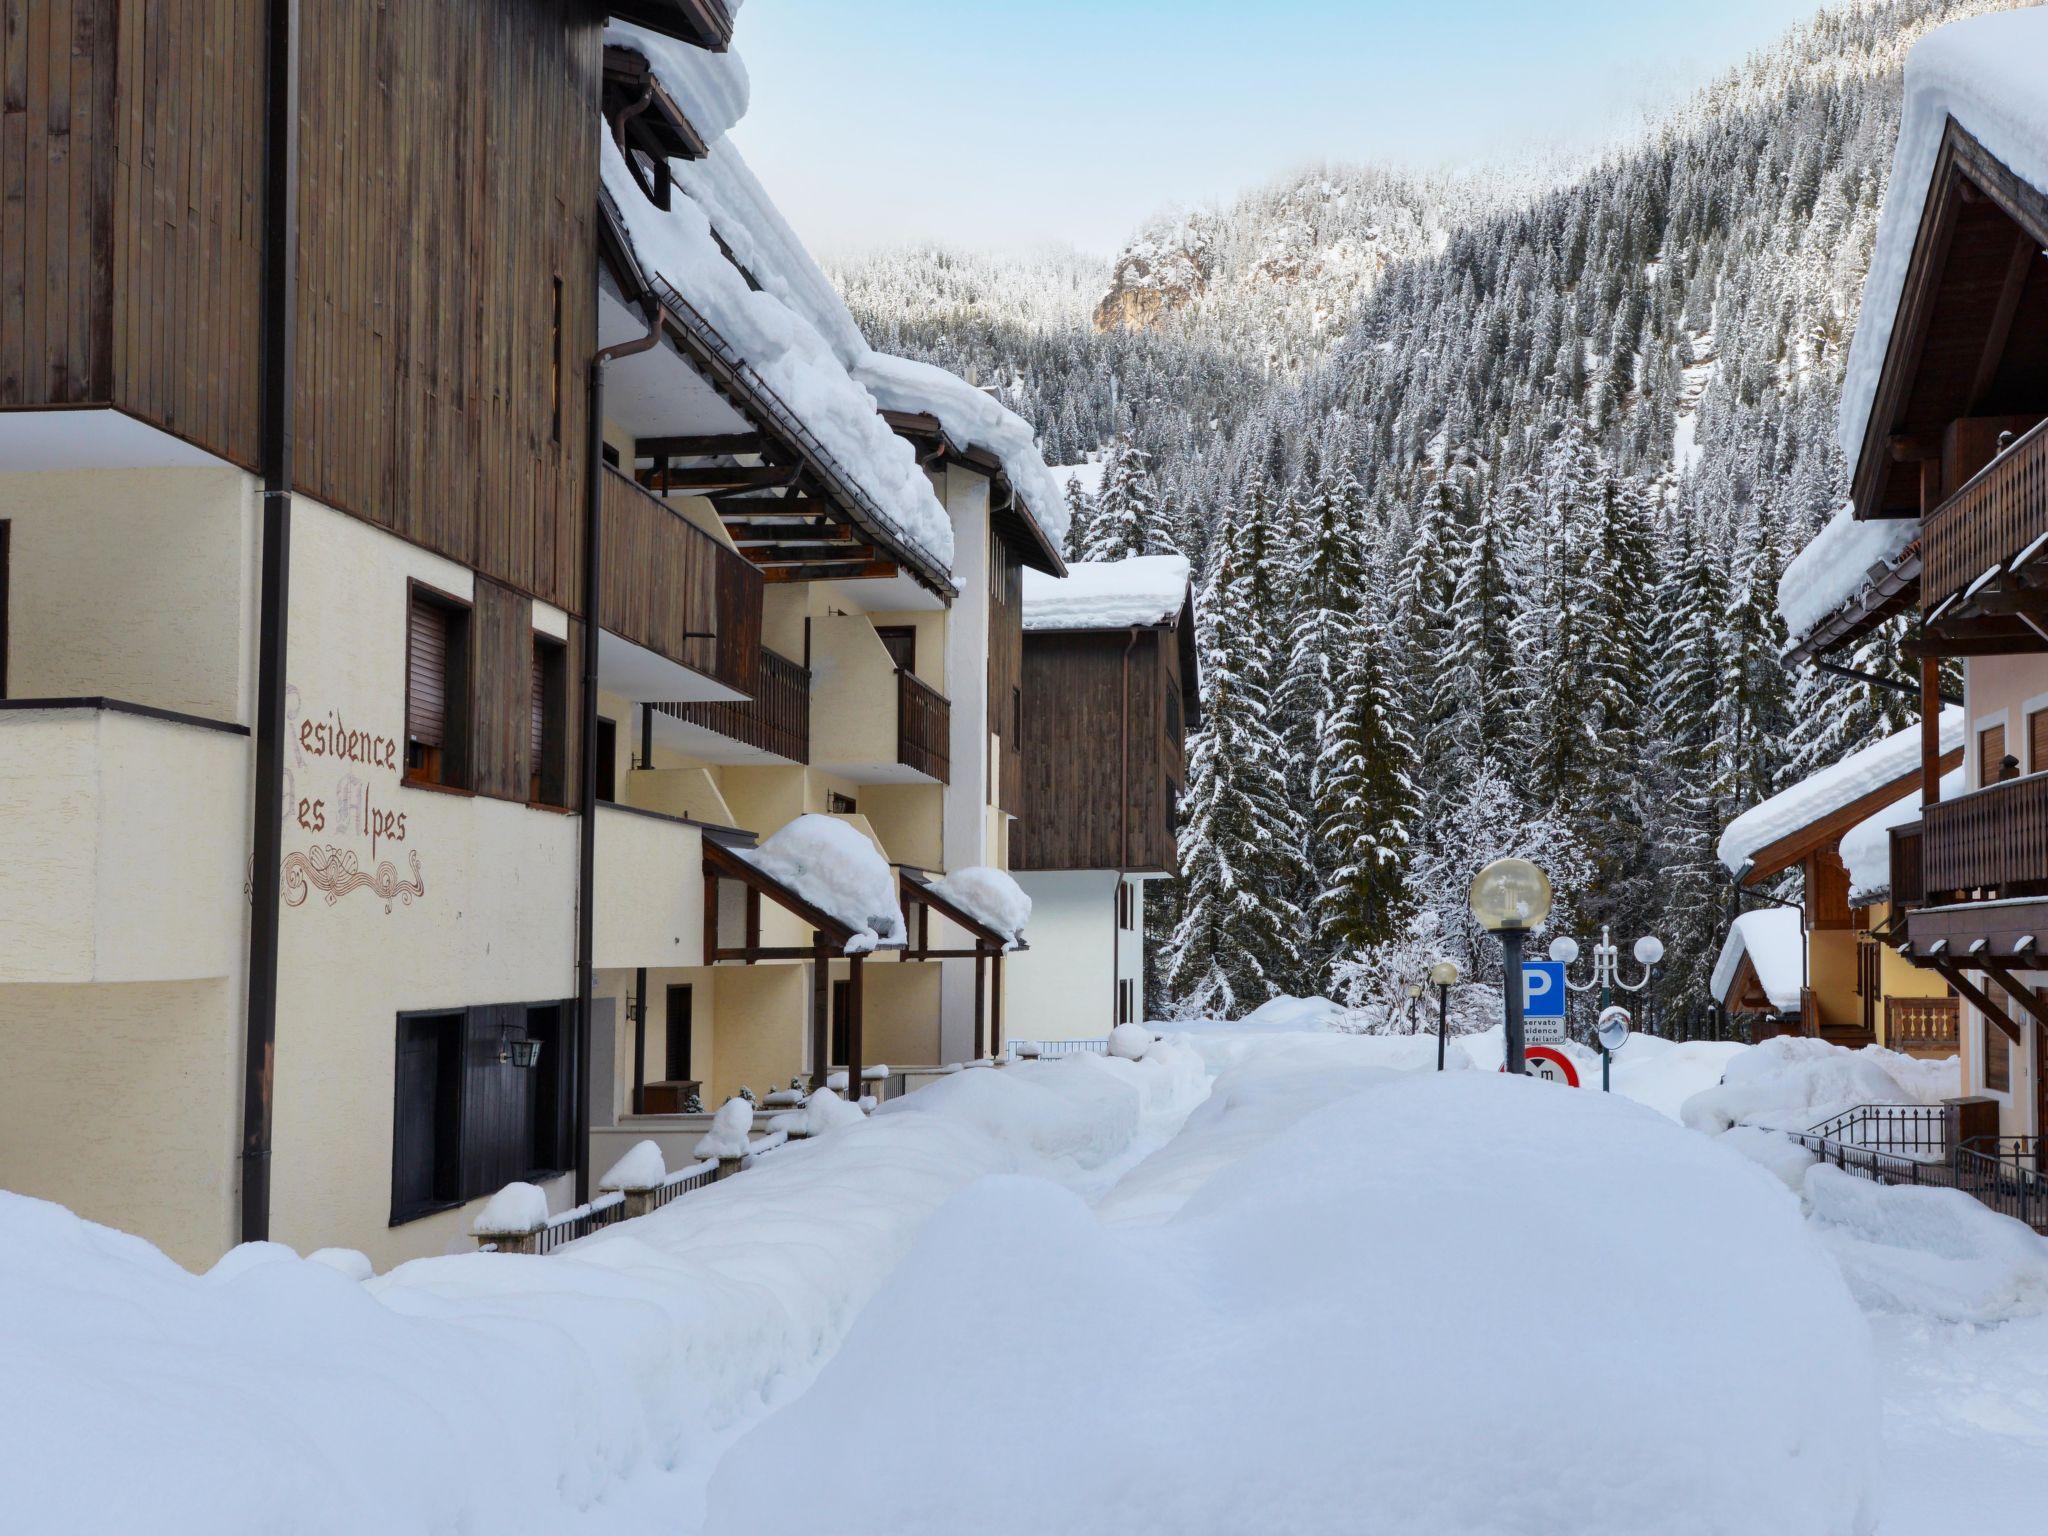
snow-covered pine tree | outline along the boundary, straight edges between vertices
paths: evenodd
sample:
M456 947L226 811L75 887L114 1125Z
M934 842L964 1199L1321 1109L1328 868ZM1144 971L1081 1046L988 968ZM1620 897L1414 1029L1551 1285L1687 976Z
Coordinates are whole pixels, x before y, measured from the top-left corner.
M1084 558L1083 551L1087 548L1096 513L1095 500L1084 488L1079 478L1075 476L1066 482L1065 493L1069 523L1063 554L1070 562Z
M1395 940L1404 931L1411 908L1406 869L1415 805L1412 740L1405 720L1384 616L1365 608L1351 627L1341 673L1342 693L1323 721L1311 786L1311 812L1316 819L1315 847L1324 873L1314 908L1317 950L1325 958L1345 957Z
M1154 536L1156 513L1150 458L1127 431L1118 435L1107 452L1104 471L1087 534L1083 557L1087 561L1113 561L1147 553Z
M1204 596L1198 646L1202 724L1189 743L1189 778L1183 805L1181 852L1181 919L1169 946L1165 980L1181 1013L1235 1017L1278 994L1298 970L1304 916L1288 897L1301 833L1286 793L1282 748L1271 723L1273 664L1266 621L1254 607L1256 515L1235 523Z

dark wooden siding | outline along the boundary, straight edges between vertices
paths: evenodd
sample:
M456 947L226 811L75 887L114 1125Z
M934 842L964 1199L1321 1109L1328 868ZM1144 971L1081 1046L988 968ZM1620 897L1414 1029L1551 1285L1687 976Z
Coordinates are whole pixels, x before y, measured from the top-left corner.
M608 470L604 477L603 625L612 631L753 697L759 686L763 577L749 561L622 475ZM714 639L689 638L706 633Z
M990 556L1000 569L992 572L989 626L988 730L1001 741L1002 783L994 787L998 802L1004 810L1017 814L1023 799L1022 763L1015 725L1015 698L1023 680L1022 595L1022 563L1007 543L998 540L991 543Z
M563 19L575 9L474 0L305 0L301 121L299 486L309 494L563 608L576 607L587 360L593 350L594 220L601 44L595 23ZM567 297L556 336L555 283Z
M1019 824L1013 832L1012 865L1020 869L1103 869L1164 870L1173 867L1173 842L1168 819L1168 778L1179 757L1167 755L1164 695L1168 682L1166 658L1178 645L1173 631L1141 631L1130 653L1128 711L1124 692L1126 631L1026 635L1022 647L1024 699L1023 792ZM1127 789L1125 749L1126 730L1129 748Z
M476 581L472 628L473 784L479 794L522 801L530 797L533 672L532 601L491 580L480 578Z

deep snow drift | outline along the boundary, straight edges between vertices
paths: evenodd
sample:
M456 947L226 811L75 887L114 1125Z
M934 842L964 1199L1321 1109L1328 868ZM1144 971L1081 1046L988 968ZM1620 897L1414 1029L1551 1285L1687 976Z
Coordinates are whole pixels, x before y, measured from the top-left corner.
M1253 1060L1224 1077L1166 1155L1191 1162L1211 1137L1236 1143L1162 1221L1106 1224L1070 1193L1035 1180L982 1180L946 1206L806 1395L750 1432L723 1459L710 1489L710 1529L778 1533L1169 1533L1262 1530L1307 1533L1845 1533L1869 1531L1876 1383L1867 1330L1834 1265L1775 1181L1706 1140L1627 1100L1483 1072L1409 1073L1363 1060L1344 1097L1248 1143L1243 1122L1311 1087L1334 1054L1318 1039L1294 1071ZM763 1499L798 1467L831 1501Z

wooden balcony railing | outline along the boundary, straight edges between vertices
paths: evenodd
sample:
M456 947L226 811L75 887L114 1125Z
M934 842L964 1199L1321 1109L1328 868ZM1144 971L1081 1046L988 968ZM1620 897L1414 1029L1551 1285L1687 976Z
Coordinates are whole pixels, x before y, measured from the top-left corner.
M703 727L753 747L776 754L797 764L810 762L810 674L802 665L764 647L760 652L757 690L749 701L656 704L656 709L677 719Z
M739 554L621 474L608 470L604 476L601 621L606 629L750 696L756 691L761 652L763 578L760 571Z
M2048 774L2036 774L1997 783L1927 807L1922 816L1924 895L1989 889L2007 895L2029 894L2036 886L2048 886Z
M1924 851L1923 823L1917 821L1890 828L1890 903L1896 909L1924 905L1926 893L1923 861Z
M2011 561L2048 532L2048 419L2021 436L1930 515L1922 529L1921 611L1924 616L1968 587L1982 575Z
M949 782L950 760L950 700L906 669L897 669L898 688L898 762L942 782Z
M1886 1017L1885 1045L1890 1049L1899 1051L1956 1050L1959 1038L1959 1006L1956 997L1894 997L1885 999Z

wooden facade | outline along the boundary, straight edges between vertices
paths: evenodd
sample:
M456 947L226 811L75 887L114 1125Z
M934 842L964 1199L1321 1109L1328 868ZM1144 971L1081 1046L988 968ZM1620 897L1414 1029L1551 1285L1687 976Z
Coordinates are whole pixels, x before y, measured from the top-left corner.
M1024 782L1022 732L1023 701L1022 560L1006 540L990 541L990 594L988 648L988 733L1000 743L995 762L1001 782L984 786L989 798L1005 810L1016 814L1023 802Z
M1184 732L1194 715L1192 679L1184 670L1185 614L1180 625L1121 631L1025 632L1022 645L1024 732L1020 751L1023 791L1012 846L1012 867L1021 870L1117 869L1142 872L1170 872L1177 867L1175 843L1178 799L1185 782Z
M620 473L608 470L603 475L604 558L602 562L602 624L610 630L752 697L759 685L764 577L749 561Z

